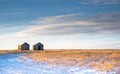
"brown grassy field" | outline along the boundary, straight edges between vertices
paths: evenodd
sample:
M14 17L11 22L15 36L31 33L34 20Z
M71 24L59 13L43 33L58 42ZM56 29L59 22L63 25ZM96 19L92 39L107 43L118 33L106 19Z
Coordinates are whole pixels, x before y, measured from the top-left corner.
M108 71L109 70L115 70L120 71L120 50L52 50L36 51L25 51L9 50L0 50L0 54L14 53L29 52L27 53L26 53L22 56L19 58L25 61L27 59L23 57L25 56L26 58L26 56L29 57L35 61L35 62L44 64L55 65L71 66L75 66L80 67L86 65L89 67L94 68L99 71L100 70Z
M33 51L31 50L27 51L29 50L20 51L16 49L12 50L0 50L0 54L4 54L13 53L24 53L22 52L27 53L29 53L32 52L30 53L37 52L39 51Z
M42 63L42 64L46 63L50 65L56 65L71 66L78 66L78 67L86 65L89 67L94 68L97 70L102 70L106 71L111 70L115 70L120 71L120 50L46 50L42 51L37 51L31 54L25 54L25 56L27 56L31 58L36 62Z
M0 50L0 54L4 54L11 53L18 53L18 51L16 50Z

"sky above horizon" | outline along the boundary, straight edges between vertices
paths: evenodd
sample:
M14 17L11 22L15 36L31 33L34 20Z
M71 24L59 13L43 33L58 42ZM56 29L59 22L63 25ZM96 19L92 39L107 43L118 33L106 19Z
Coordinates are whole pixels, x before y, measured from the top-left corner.
M31 46L39 42L43 43L45 45L45 49L119 49L120 47L120 0L0 0L0 49L17 49L17 45L19 45L25 42L28 42Z

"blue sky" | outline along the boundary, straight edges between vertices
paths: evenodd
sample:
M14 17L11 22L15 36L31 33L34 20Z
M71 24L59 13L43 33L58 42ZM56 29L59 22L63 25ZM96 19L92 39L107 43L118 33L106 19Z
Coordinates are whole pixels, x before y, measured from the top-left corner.
M45 46L46 49L97 49L119 49L120 47L120 8L120 0L0 0L0 49L17 49L17 45L22 43L27 42L32 45L37 43L38 42L42 42Z

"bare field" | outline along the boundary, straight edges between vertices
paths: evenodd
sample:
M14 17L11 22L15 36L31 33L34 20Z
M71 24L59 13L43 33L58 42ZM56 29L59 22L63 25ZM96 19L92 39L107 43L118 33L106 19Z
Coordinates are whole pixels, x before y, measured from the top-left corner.
M28 53L33 52L31 53L35 52L39 52L38 51L34 51L30 50L28 51L29 50L19 51L16 49L12 50L0 50L0 54L4 54L17 53Z
M83 66L85 65L89 67L94 68L98 71L101 70L105 71L114 70L120 71L120 50L46 50L42 51L37 51L33 53L25 54L25 56L27 56L34 60L34 61L39 63L46 64L46 63L50 65L56 65L71 66L79 66L77 67Z
M16 53L21 53L25 52L25 54L23 56L19 57L21 60L26 61L26 59L27 61L26 56L34 60L34 62L37 62L38 63L51 65L53 66L60 65L68 67L74 66L76 67L80 67L85 66L96 69L96 71L107 71L114 70L118 71L119 74L120 70L120 50L114 50L116 49L112 50L114 49L110 50L97 50L93 49L95 50L52 50L36 51L25 51L9 50L0 50L0 54Z
M0 50L0 54L4 54L11 53L18 53L18 51L16 50Z

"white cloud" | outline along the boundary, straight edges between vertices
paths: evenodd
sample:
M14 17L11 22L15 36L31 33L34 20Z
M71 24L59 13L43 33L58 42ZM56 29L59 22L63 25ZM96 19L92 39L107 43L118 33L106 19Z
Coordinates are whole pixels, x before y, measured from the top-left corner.
M77 16L77 14L66 14L68 15L64 15L52 16L40 18L37 20L32 21L32 23L41 24L41 23L44 24L51 24L65 21L69 21L71 18L71 16L73 20L75 19L73 17Z
M119 18L120 13L113 13L109 14L105 14L92 16L86 19L81 20L82 17L81 17L78 15L73 14L63 15L58 16L46 17L40 20L38 20L31 22L34 24L38 24L22 31L18 32L18 35L28 36L31 35L29 36L48 35L65 35L82 34L92 34L97 35L102 34L106 35L104 34L116 34L120 33L120 29L119 31L120 25L119 26L120 20L120 16ZM78 18L75 18L76 17Z
M26 25L25 29L23 26L22 29L20 31L16 32L14 32L12 36L16 38L23 38L39 36L49 35L47 36L52 35L52 36L55 35L87 35L91 34L94 35L98 35L102 34L103 35L112 34L116 34L120 33L120 29L119 31L120 26L119 23L120 23L120 19L119 15L120 13L112 13L110 14L105 14L92 16L86 19L81 20L82 17L80 15L76 14L60 15L59 16L45 17L41 19L34 20L32 23L34 25L30 25L28 28Z

